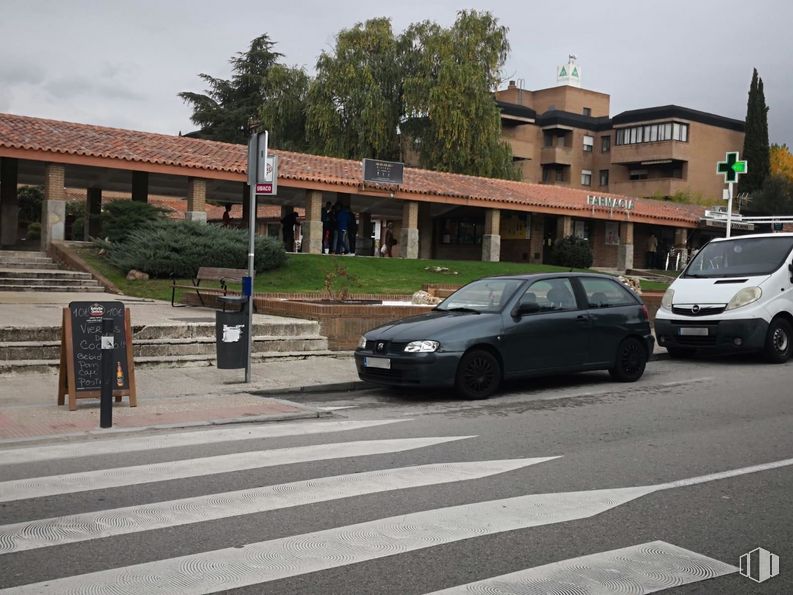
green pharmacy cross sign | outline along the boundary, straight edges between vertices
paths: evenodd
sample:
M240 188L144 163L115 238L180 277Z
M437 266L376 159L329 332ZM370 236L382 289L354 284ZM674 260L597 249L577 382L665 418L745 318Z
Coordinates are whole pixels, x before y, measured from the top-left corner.
M737 181L739 175L744 174L748 172L748 162L739 160L739 152L730 152L726 154L726 160L722 162L717 162L717 173L723 174L727 183L732 183Z

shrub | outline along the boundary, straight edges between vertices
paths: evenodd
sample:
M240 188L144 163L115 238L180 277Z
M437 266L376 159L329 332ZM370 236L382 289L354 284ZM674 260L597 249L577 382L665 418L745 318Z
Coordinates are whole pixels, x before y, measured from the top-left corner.
M43 187L39 186L23 186L18 188L17 197L18 195L19 216L19 221L23 224L41 221L43 195L44 197Z
M164 221L155 225L138 229L129 234L126 241L107 244L109 260L123 271L134 269L146 272L153 277L166 277L172 274L180 278L193 278L201 266L236 268L240 269L247 268L248 238L247 231L187 221ZM280 242L260 235L255 242L255 269L257 273L280 267L286 262L286 254Z
M571 236L555 241L551 251L551 263L555 265L574 268L588 268L592 265L593 259L591 248L587 240Z
M101 217L102 236L107 238L112 242L122 242L132 233L137 230L154 225L166 220L166 210L160 207L143 202L128 200L117 200L104 205Z
M28 224L26 234L26 239L32 240L40 238L41 234L41 224L37 222L33 222Z

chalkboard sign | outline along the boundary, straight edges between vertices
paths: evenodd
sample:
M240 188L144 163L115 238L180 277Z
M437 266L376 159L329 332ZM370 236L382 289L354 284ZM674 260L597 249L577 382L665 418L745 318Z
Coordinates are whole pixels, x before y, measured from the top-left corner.
M105 317L113 320L114 331L113 370L113 394L119 402L122 396L130 396L130 406L136 406L134 375L134 363L132 355L131 328L129 313L122 302L116 301L107 302L72 302L64 309L61 346L61 360L59 385L58 404L62 405L65 401L65 394L69 395L69 410L76 409L76 398L99 398L101 389L101 350L102 322Z

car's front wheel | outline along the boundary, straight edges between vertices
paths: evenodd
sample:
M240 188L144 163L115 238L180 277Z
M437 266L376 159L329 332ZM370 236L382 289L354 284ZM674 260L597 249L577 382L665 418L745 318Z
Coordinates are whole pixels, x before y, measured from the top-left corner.
M615 366L608 370L613 379L622 382L633 382L637 380L642 376L645 369L648 358L647 350L641 341L635 337L627 337L619 344L616 355Z
M455 382L456 389L460 395L467 399L484 399L495 393L501 383L501 372L500 365L496 357L487 350L475 349L465 354L460 361L457 372Z
M765 359L772 363L784 363L790 358L793 347L793 331L789 322L783 318L775 318L769 326L766 338L764 353Z

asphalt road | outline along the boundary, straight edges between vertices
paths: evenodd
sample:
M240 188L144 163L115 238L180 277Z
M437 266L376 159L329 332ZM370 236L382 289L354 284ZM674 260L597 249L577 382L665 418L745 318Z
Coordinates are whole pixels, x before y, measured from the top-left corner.
M450 393L373 390L294 397L334 411L336 420L359 424L311 434L299 433L322 422L308 421L279 426L282 436L253 435L217 440L205 429L198 444L167 447L118 441L118 453L91 455L92 445L57 443L82 455L4 464L0 454L0 587L25 592L56 592L77 587L135 592L346 593L428 593L512 573L523 573L467 592L548 593L642 593L670 585L675 593L793 593L793 362L780 366L733 359L653 362L638 384L612 383L605 372L513 383L488 401L464 402ZM779 556L781 573L759 585L735 571L741 555L759 546ZM264 487L267 491L213 499L212 495ZM135 522L120 519L119 507L134 507ZM170 501L195 497L193 504ZM383 419L394 423L366 426ZM734 469L735 475L711 476Z

